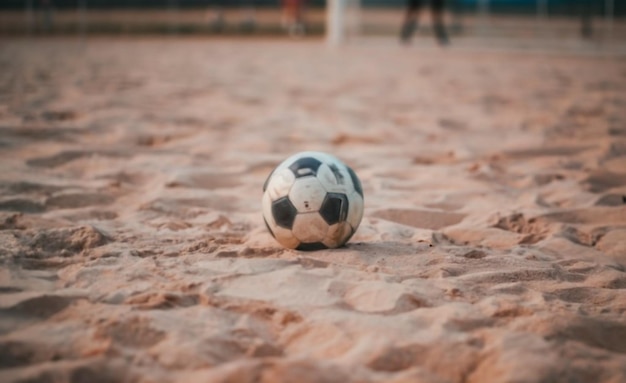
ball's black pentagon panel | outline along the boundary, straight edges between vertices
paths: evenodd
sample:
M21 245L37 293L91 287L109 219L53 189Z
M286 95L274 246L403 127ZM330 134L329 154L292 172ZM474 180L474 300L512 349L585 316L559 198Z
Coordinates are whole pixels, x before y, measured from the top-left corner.
M341 193L327 193L326 197L319 211L319 213L330 226L336 223L345 221L347 217L348 213L349 205L348 199L346 195Z
M349 173L356 192L362 197L363 197L363 191L361 183L359 179L353 170L349 167L347 167Z
M328 249L328 247L322 243L320 242L315 242L313 243L300 243L296 248L296 250L305 251L315 251L319 250Z
M265 218L264 217L264 222L266 227L268 231L272 236L272 237L276 238L276 237L270 226Z
M297 160L288 167L295 174L296 178L308 176L316 176L318 169L322 163L318 159L311 157L304 157Z
M273 202L271 208L274 219L277 225L287 229L291 229L297 213L297 209L295 207L287 197L283 197Z

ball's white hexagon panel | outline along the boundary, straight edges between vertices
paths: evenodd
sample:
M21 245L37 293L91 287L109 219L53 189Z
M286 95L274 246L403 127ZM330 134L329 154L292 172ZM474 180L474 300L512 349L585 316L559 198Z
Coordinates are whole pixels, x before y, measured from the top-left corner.
M300 245L300 241L294 236L293 232L287 229L280 227L276 226L273 230L273 235L276 240L283 246L290 249L295 249Z
M355 191L348 195L349 204L349 208L348 212L347 221L352 227L355 232L362 220L364 209L364 204L363 197Z
M298 212L302 213L317 212L319 209L326 195L326 189L321 184L317 178L310 176L296 179L289 192L289 198L298 211Z
M341 222L330 226L325 239L321 242L325 245L330 248L335 248L344 245L347 240L351 235L353 231L351 225L346 222Z
M298 214L295 219L292 230L293 235L301 242L305 243L322 242L325 238L328 232L329 226L317 212L308 213Z
M294 249L300 245L300 241L296 238L292 231L278 226L274 226L276 227L272 228L274 237L279 243L285 247L290 249Z
M296 178L292 172L289 169L285 168L283 169L278 169L272 174L267 186L265 193L268 194L272 201L277 199L288 195L291 188Z
M334 163L340 163L338 164L344 163L336 157L327 153L323 152L311 152L308 154L317 158L321 161L327 164Z
M339 163L324 163L318 170L318 174L317 176L321 183L328 192L350 193L353 190L352 183L350 176L345 166Z
M262 212L263 216L266 220L270 226L276 226L276 224L271 213L271 207L272 203L271 198L268 193L264 193L262 199Z

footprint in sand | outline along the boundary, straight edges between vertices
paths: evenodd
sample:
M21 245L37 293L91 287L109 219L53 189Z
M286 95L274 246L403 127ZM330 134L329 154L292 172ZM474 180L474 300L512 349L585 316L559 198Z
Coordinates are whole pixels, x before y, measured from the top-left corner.
M209 190L220 189L229 189L241 185L242 176L237 174L229 173L216 173L194 172L187 173L176 176L175 179L166 184L167 187L183 187L205 189Z
M32 297L19 301L11 306L0 309L0 316L24 318L36 318L45 319L68 307L77 298L73 297L54 295L40 295L38 296Z
M572 157L577 154L593 148L592 146L551 146L553 147L533 148L507 151L503 153L505 157L515 159L521 159L541 157Z
M184 307L188 307L196 305L199 303L200 298L198 294L165 293L145 293L147 294L134 295L124 301L124 304L129 304L134 306L139 309L146 310L164 310Z
M78 113L74 111L70 110L50 110L42 112L41 117L45 120L53 122L74 120L74 119L78 118Z
M139 146L154 147L158 147L166 144L173 141L184 138L189 136L189 134L173 134L169 135L142 135L136 138L136 144Z
M93 153L90 152L82 151L63 151L59 153L51 156L39 157L27 160L26 162L29 166L50 168L54 168L60 166L77 159L89 156Z
M610 231L600 238L596 244L596 248L601 251L605 254L613 258L624 265L626 265L626 241L623 239L626 238L626 228L621 228Z
M111 204L115 201L115 197L105 194L83 192L85 193L72 193L62 194L50 197L45 202L46 209L69 209Z
M31 365L53 360L58 353L50 347L44 347L40 344L29 342L10 340L6 340L1 342L0 343L0 369L8 368L12 368Z
M622 137L626 136L626 126L624 126L622 122L618 124L614 124L616 125L610 127L608 133L612 136L618 136Z
M582 230L572 226L566 226L560 231L559 235L569 240L574 243L585 246L594 247L602 237L606 234L609 229L605 227L598 227L600 228Z
M606 111L602 105L598 104L599 105L574 105L569 108L566 112L566 116L571 118L586 117L599 117L605 115Z
M332 145L339 146L352 144L371 145L375 145L379 144L385 140L381 137L371 136L350 134L344 133L340 133L335 136L331 141Z
M114 197L97 193L69 193L53 195L65 188L59 186L28 182L18 182L0 186L0 190L7 195L18 195L13 198L7 198L0 201L0 211L12 211L26 213L37 213L51 209L78 208L112 203L115 199ZM42 203L42 197L47 197Z
M424 206L431 209L442 210L449 212L451 211L455 211L460 209L464 206L462 204L450 201L447 198L446 200L432 203L428 203L424 204Z
M552 296L566 302L575 303L586 304L593 307L596 310L601 310L605 306L611 306L611 303L616 299L618 294L614 291L610 289L587 287L573 287L569 288L565 288L553 291L545 296L548 301ZM589 302L593 302L593 304L589 304Z
M626 215L624 209L617 208L595 207L594 208L576 209L545 214L537 217L527 218L522 213L515 213L498 219L492 227L524 235L520 240L519 244L534 244L546 238L558 230L560 236L565 238L574 243L592 247L610 230L606 225L626 225ZM571 225L596 225L594 229L583 230ZM564 223L569 226L561 227Z
M404 225L424 229L437 230L459 223L465 218L465 214L438 211L411 209L385 209L374 212L371 216Z
M422 307L429 307L430 305L425 299L413 292L409 291L402 286L389 286L388 284L376 281L363 282L350 287L348 289L343 297L345 303L353 309L362 312L383 315L394 315L415 310Z
M458 120L443 118L438 121L439 126L444 129L447 130L455 132L459 132L466 131L468 128L467 123L462 121Z
M94 156L114 157L127 158L132 155L128 153L122 153L98 151L68 150L70 151L63 151L54 155L34 158L30 159L26 161L27 165L35 167L51 168L55 168L78 159Z
M537 318L532 325L546 340L556 342L562 342L571 341L583 343L592 347L606 350L622 354L626 353L626 342L622 341L626 338L626 325L616 322L608 320L577 315L575 316L571 315L553 316L546 318Z
M0 286L0 294L11 294L20 292L24 291L24 289L19 287L9 286Z
M487 94L482 98L482 103L484 107L487 112L494 112L504 107L513 103L513 100L503 95L499 94Z
M76 130L69 128L63 128L57 127L51 128L33 127L26 126L22 127L0 127L0 142L10 146L11 143L21 143L26 141L43 142L51 140L65 142L72 142L73 140L72 135L76 134Z
M595 193L599 193L607 191L613 188L621 187L626 185L626 173L617 173L604 170L597 170L592 172L582 183L589 191Z
M32 252L40 257L60 255L69 255L101 246L109 242L110 238L93 226L88 225L76 227L42 230L35 233L31 233L20 238L21 243L25 246Z
M598 206L589 208L571 210L546 214L540 217L544 220L555 222L574 224L585 224L603 226L615 224L618 225L622 225L626 224L626 207L619 207L615 208Z
M164 332L155 329L150 326L149 320L140 318L132 318L127 320L118 322L116 321L98 329L97 336L105 338L110 338L115 343L134 348L147 348L153 346L163 340L166 336Z
M447 341L434 344L421 344L417 343L407 344L401 346L395 345L377 352L367 364L369 368L376 371L401 372L405 370L408 374L391 381L394 382L460 382L465 380L480 363L481 357L482 342L477 340L469 341Z
M516 233L524 235L519 241L518 244L534 244L544 239L550 231L549 226L543 221L533 218L527 219L522 213L516 213L499 218L495 224L492 227Z
M0 202L0 211L7 211L25 213L38 213L45 210L45 206L36 200L25 198L15 198L13 199L8 199Z
M18 182L14 183L11 183L0 187L0 189L4 189L7 194L18 194L33 193L45 195L49 195L58 191L63 190L63 187L52 185L39 183L29 182Z
M68 220L73 222L86 221L103 221L116 219L118 216L117 212L104 210L91 209L91 210L75 212L68 214L64 214L63 217Z
M230 196L213 195L205 198L158 198L149 202L145 203L140 206L140 210L146 211L147 210L173 217L183 218L192 218L198 215L206 212L210 210L221 212L227 212L234 211L237 206L237 198Z

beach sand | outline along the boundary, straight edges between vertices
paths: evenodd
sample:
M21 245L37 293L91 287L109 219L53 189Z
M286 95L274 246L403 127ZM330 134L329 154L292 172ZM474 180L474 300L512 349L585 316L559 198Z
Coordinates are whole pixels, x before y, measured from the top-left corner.
M318 41L170 39L4 40L0 48L0 382L469 382L625 382L626 370L626 61L620 58L514 52L400 47L393 43L359 44L332 51ZM262 185L272 168L290 154L304 150L331 152L355 169L364 184L366 209L360 228L346 248L311 252L283 250L266 231L261 214Z

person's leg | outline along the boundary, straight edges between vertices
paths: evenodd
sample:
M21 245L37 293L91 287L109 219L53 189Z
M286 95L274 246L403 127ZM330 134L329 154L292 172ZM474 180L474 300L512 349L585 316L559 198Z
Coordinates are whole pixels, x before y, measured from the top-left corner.
M209 11L211 12L211 16L210 25L214 32L220 32L224 29L225 25L224 6L224 0L214 0L209 3L210 7Z
M580 5L581 23L581 36L584 38L591 38L593 33L592 18L592 4L591 0L583 0Z
M294 19L296 24L301 24L303 23L304 11L304 7L303 0L294 0Z
M444 20L445 0L431 0L431 5L433 21L433 26L435 35L440 44L444 45L448 43L449 41L446 29L445 28Z
M401 42L408 42L412 37L416 29L417 25L417 18L421 4L421 0L407 0L407 6L405 16L401 30L400 36Z
M305 32L305 22L306 0L297 0L297 10L296 14L297 26L297 33L300 34L304 34Z
M290 18L290 11L291 1L289 0L283 0L281 1L282 9L282 24L284 28L288 29L290 25L291 21Z

